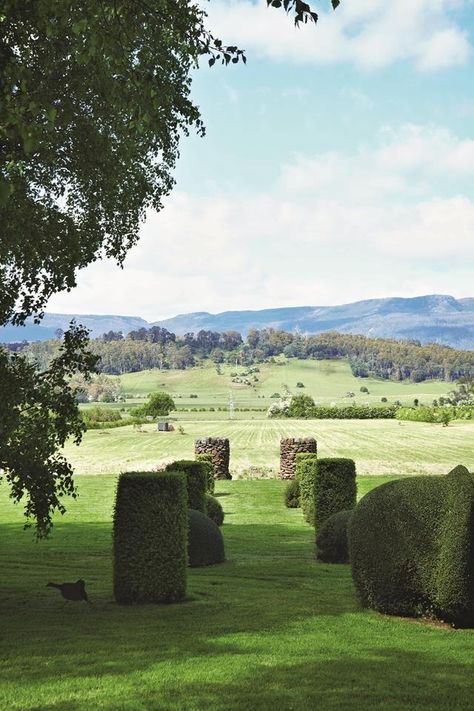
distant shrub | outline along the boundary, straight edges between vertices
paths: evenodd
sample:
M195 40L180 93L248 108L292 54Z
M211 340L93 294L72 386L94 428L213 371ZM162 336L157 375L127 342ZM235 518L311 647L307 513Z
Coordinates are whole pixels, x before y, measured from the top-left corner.
M315 499L314 495L317 472L317 454L313 453L298 453L296 457L295 477L299 484L300 494L300 502L304 518L309 524L314 525L315 505Z
M269 397L272 398L281 398L281 397L280 393L276 392L275 392Z
M317 467L314 492L314 520L317 529L332 515L341 511L354 508L356 504L356 468L353 460L344 458L325 458L317 460Z
M185 478L181 473L129 472L120 475L117 488L114 515L113 540L113 580L115 600L121 604L169 602L180 601L186 594L187 539L187 498Z
M198 398L198 395L196 394L191 394L190 393L189 398L194 399Z
M389 614L416 616L423 615L434 616L458 626L474 626L474 527L473 522L474 496L474 476L464 467L458 466L445 477L431 476L412 477L387 483L374 489L361 500L353 514L349 528L349 546L353 578L362 605Z
M188 498L188 507L205 513L205 496L207 485L208 470L204 462L189 460L178 460L172 462L166 466L166 471L180 471L184 473L186 477L186 482Z
M206 494L205 498L206 504L206 513L208 517L216 523L216 525L221 526L224 521L224 512L222 507L220 503L216 498L209 494Z
M388 397L381 397L381 401L382 403L386 403L388 401L387 398Z
M211 454L204 453L196 455L196 460L205 464L206 470L206 489L208 493L213 494L215 489L215 471Z
M303 383L299 381L299 382L296 383L296 387L300 388L304 388L305 387Z
M317 531L316 542L318 560L327 563L349 563L348 534L348 526L354 509L350 509L341 511L328 517Z
M366 386L361 386L360 388L360 392L365 393L369 393L368 387Z
M299 483L296 478L288 482L285 488L284 497L284 501L287 508L300 508L300 490Z
M198 567L216 564L224 562L225 558L224 542L222 534L216 523L200 511L188 509L188 561L190 567Z

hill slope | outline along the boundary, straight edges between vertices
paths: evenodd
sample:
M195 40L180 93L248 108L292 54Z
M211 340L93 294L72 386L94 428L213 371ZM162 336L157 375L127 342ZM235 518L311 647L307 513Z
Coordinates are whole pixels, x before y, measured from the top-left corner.
M474 349L474 298L457 299L448 295L430 295L411 298L387 298L366 300L343 305L318 307L313 306L291 307L250 311L227 311L215 314L200 312L179 315L150 324L138 317L111 315L86 315L46 314L40 325L36 325L30 320L25 327L0 327L0 342L43 340L54 337L57 328L66 329L72 318L89 328L94 338L109 330L120 331L126 334L133 330L154 325L162 326L179 335L204 329L221 332L233 329L245 336L251 328L261 329L270 327L293 332L297 330L304 334L316 334L328 331L357 334L373 337L419 340L423 343L432 342L445 344L459 349Z

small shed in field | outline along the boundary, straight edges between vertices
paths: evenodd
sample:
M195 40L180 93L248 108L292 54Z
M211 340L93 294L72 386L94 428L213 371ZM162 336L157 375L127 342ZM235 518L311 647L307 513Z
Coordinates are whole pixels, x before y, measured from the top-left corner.
M157 425L157 430L165 432L170 431L170 423L167 421L159 421Z

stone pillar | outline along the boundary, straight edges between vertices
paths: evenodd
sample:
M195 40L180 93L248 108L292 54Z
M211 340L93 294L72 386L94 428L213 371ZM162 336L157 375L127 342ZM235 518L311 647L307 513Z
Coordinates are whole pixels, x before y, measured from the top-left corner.
M296 461L296 455L300 453L317 453L317 441L313 438L286 438L280 440L280 479L294 479L295 475Z
M195 454L207 454L211 455L215 474L215 479L232 479L229 471L230 449L229 439L225 438L210 438L199 439L195 441Z

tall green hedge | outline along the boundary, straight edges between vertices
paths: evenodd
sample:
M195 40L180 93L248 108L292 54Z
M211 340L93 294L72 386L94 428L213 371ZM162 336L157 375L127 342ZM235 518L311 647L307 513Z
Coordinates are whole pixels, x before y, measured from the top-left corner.
M314 526L314 495L317 470L317 454L313 453L300 453L296 455L295 478L299 485L300 499L300 503L305 520L310 524Z
M130 472L120 475L116 495L113 531L113 580L115 600L121 604L175 602L184 598L186 591L187 543L187 496L185 475L177 473Z
M212 495L215 490L215 471L213 463L211 454L202 453L204 454L196 454L196 460L202 462L206 465L207 473L207 492Z
M431 615L460 626L474 626L474 476L464 467L458 466L445 477L413 477L388 483L373 490L360 501L353 514L349 527L349 548L354 582L362 604L385 613L410 616Z
M224 562L225 558L224 541L221 531L216 523L201 512L190 509L188 511L188 558L190 567L196 567L212 565Z
M178 460L167 465L166 471L182 471L186 476L188 499L188 507L206 514L206 505L205 496L207 487L208 475L208 468L204 462L192 460Z
M314 487L314 522L317 529L330 516L343 510L355 508L357 491L356 484L356 468L353 460L344 458L323 458L317 460L317 468Z

